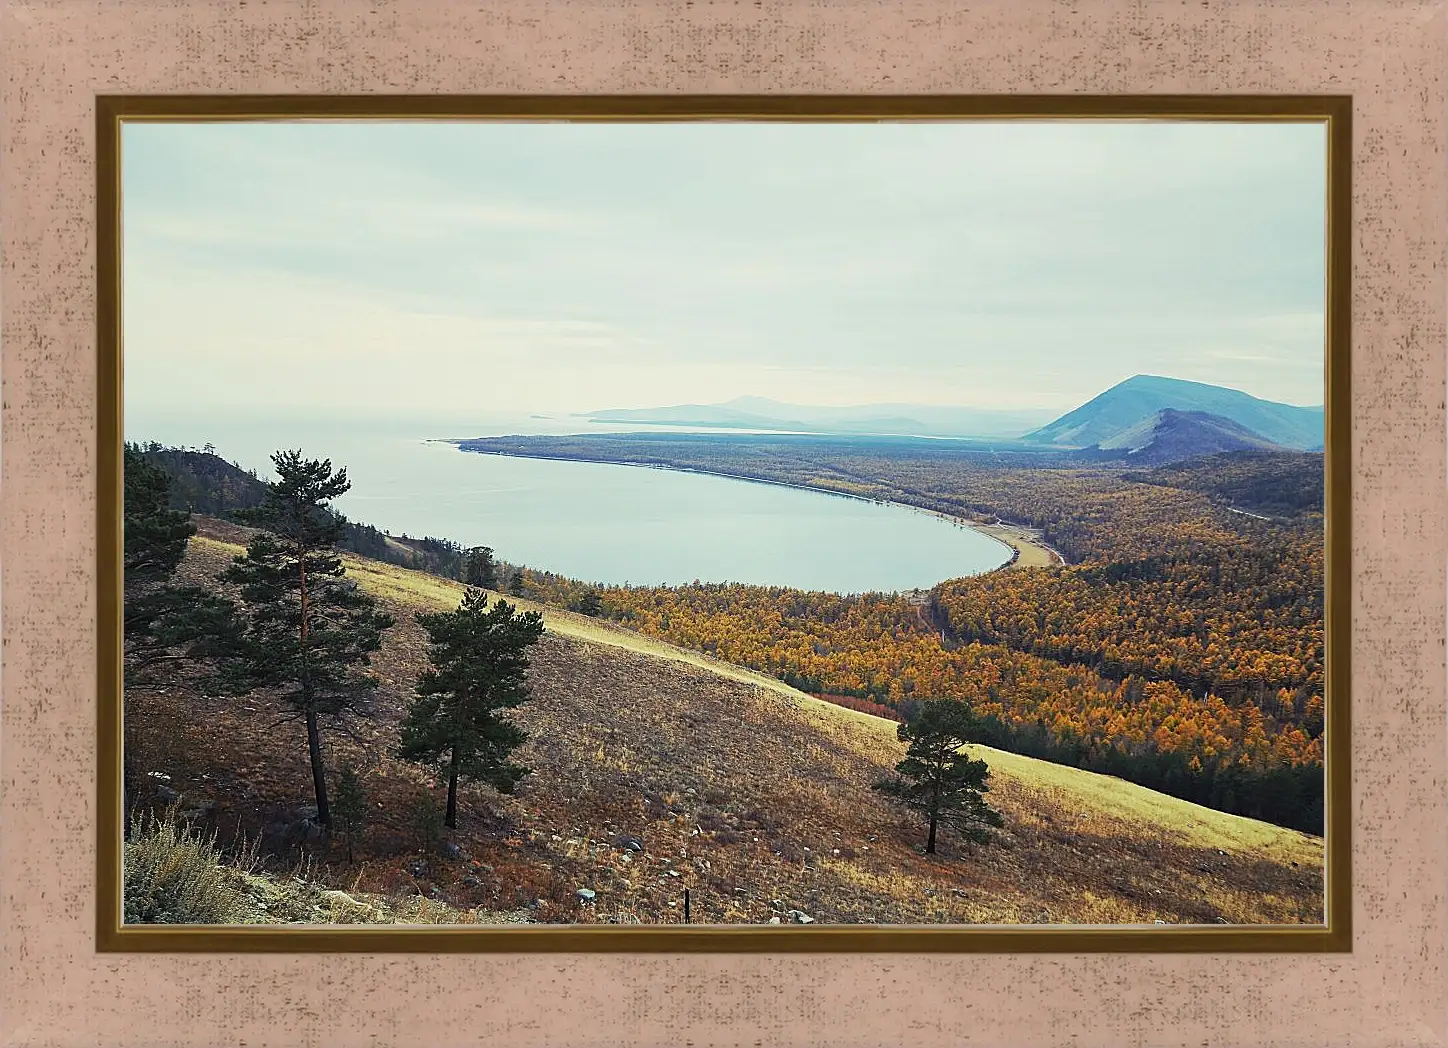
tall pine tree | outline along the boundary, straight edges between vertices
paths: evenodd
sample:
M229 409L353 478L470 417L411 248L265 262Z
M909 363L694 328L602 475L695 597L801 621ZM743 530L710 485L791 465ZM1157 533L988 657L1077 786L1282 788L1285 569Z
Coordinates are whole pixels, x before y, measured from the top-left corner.
M177 587L172 580L195 530L188 514L170 509L171 476L148 459L145 451L135 443L123 445L122 661L123 705L126 710L134 709L137 696L145 690L171 687L187 679L205 686L206 672L237 638L239 626L234 605L224 597L193 586ZM128 747L123 764L123 826L131 828L130 804L137 782Z
M510 753L528 737L501 713L524 702L529 693L526 675L529 664L527 649L541 637L544 627L538 612L519 613L513 605L501 600L489 610L487 593L470 588L456 611L418 615L418 621L431 639L431 667L419 676L416 696L402 724L399 755L404 759L445 767L449 785L444 825L456 829L458 780L462 778L485 783L508 794L528 770L509 761Z
M896 729L900 741L909 743L905 758L895 766L899 777L876 782L873 789L896 799L929 820L926 854L936 854L937 826L942 823L952 827L968 839L982 844L989 840L988 827L1002 827L1003 819L983 800L989 771L985 762L969 758L960 751L976 728L975 716L966 704L951 700L931 700L923 703L914 718Z
M319 824L331 827L320 728L321 720L368 714L368 700L379 682L366 671L372 654L379 650L383 632L394 624L391 617L376 610L376 602L348 579L335 547L346 531L347 522L329 503L351 488L344 468L334 472L330 460L307 460L298 450L277 452L272 458L278 479L270 484L264 505L237 516L261 529L221 578L237 586L247 616L240 652L226 664L226 683L234 694L260 689L275 690L293 712L278 723L304 720Z

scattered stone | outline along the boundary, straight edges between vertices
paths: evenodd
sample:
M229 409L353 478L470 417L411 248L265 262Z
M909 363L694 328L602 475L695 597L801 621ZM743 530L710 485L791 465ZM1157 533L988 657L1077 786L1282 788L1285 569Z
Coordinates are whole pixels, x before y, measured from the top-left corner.
M968 897L968 893L966 890L957 888L952 889L952 894L963 898Z
M620 856L620 861L626 863L630 863L633 861L633 857L632 853L625 851Z
M784 903L779 899L772 899L770 902L771 909L781 912L783 912L787 909Z
M1215 917L1215 923L1219 924L1228 925L1233 923L1223 917Z
M576 895L581 903L589 903L594 901L596 897L596 892L588 888L581 888L576 891Z
M426 876L428 872L428 868L426 863L420 860L414 860L408 865L409 873L415 878L421 878Z
M870 835L867 839L871 842L875 842L877 839L877 835Z
M323 892L323 897L332 908L347 907L354 908L362 906L359 902L347 893L339 890L331 890Z
M171 782L171 776L166 773L158 771L152 771L147 773L150 778L163 782Z
M309 843L318 841L325 836L326 830L321 824L309 819L304 819L298 825L299 834L302 840Z
M450 859L456 860L462 858L462 850L454 841L448 841L443 844L442 850L445 856Z
M814 923L814 919L810 916L802 911L795 909L788 910L788 915L794 923L804 925Z
M618 838L618 847L630 852L642 852L644 849L643 841L639 836L626 835Z
M462 879L461 884L465 887L471 888L479 886L482 883L478 877L471 875L467 875Z
M672 869L667 870L667 875L676 878L681 876L679 872Z
M1160 919L1156 919L1154 923L1157 925L1165 925L1169 923L1164 920Z
M171 787L164 784L161 784L156 787L156 794L163 804L175 804L179 799L179 793Z
M767 923L773 925L780 925L782 922L781 918L777 915L770 917Z

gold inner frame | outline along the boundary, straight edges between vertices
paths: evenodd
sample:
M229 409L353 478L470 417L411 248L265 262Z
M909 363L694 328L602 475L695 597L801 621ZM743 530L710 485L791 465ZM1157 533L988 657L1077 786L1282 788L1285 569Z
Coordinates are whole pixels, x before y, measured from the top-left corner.
M379 95L96 96L97 454L97 789L96 944L99 952L287 952L745 953L924 952L1069 953L1351 952L1352 942L1350 723L1349 702L1351 623L1351 182L1352 98L1344 95L870 95ZM532 925L515 927L447 926L406 928L122 925L122 538L121 123L126 122L405 120L465 121L779 121L1154 120L1324 122L1327 126L1325 418L1325 924L1146 928L1134 926L825 926L821 927Z

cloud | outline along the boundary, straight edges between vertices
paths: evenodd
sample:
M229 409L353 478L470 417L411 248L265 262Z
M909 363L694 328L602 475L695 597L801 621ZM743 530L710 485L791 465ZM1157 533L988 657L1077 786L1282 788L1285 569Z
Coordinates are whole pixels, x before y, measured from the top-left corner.
M462 405L505 389L510 402L546 411L760 394L795 400L902 400L1070 407L1120 378L1144 371L1219 382L1302 404L1321 399L1325 138L1321 128L1295 125L1011 122L966 125L214 124L127 127L125 134L127 396L263 404L332 381L332 396L361 404ZM306 380L291 391L255 377L283 365Z

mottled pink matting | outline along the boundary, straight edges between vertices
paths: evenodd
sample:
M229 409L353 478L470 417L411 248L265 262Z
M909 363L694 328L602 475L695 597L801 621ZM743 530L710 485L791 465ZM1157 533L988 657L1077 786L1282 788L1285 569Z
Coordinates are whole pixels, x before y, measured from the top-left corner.
M6 1045L715 1045L1443 1045L1445 1035L1445 339L1444 2L1269 0L957 2L950 0L590 0L5 0L0 18L0 246L3 250L3 551L0 860L0 1040ZM1355 101L1353 681L1355 953L1325 956L214 956L98 955L94 952L95 482L94 93L225 92L1352 93Z

